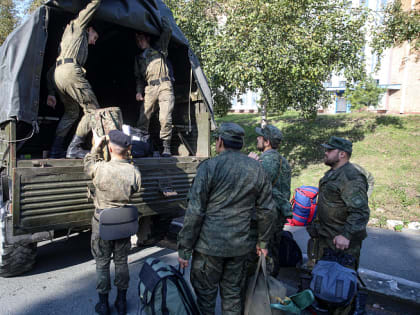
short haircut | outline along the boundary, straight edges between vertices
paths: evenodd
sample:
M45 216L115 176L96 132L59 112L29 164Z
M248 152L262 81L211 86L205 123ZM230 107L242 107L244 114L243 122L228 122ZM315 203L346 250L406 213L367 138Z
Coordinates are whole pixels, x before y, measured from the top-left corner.
M346 153L348 159L350 159L352 154L353 153L342 150L338 150L345 153Z
M266 141L269 141L271 146L273 149L277 149L279 145L280 144L273 144L271 140L267 139L264 137L265 142Z
M111 147L115 154L124 156L128 152L129 148L124 148L118 145L111 142L110 143Z
M220 138L223 140L224 146L226 149L241 150L243 146L243 142L236 142L224 139L223 137Z

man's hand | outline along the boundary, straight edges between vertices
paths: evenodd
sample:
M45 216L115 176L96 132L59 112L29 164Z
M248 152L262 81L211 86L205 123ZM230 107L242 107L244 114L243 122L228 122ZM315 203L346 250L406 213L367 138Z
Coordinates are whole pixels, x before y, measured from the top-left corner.
M334 237L333 242L337 249L344 250L348 248L350 243L350 241L345 237L341 235L338 235Z
M47 100L47 105L52 108L55 109L57 101L56 102L56 97L52 95L48 95Z
M264 256L265 257L267 257L268 253L268 249L262 249L258 246L260 245L256 245L256 251L258 256L261 256L262 253Z
M259 156L255 153L254 152L250 152L248 155L248 157L249 157L255 160L260 161L260 160Z
M187 260L181 259L183 258L178 257L178 261L181 268L187 268L189 264L189 261Z
M142 93L137 93L136 96L136 100L139 101L144 101L144 97L143 97Z
M95 132L93 132L94 140L94 147L93 147L91 152L95 153L99 153L101 152L103 147L105 143L105 141L107 136L98 137Z

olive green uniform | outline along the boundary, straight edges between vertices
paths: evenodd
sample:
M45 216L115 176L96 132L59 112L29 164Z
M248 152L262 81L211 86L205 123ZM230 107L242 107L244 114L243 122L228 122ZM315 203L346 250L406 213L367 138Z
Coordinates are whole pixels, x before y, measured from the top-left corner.
M75 122L79 117L79 105L83 109L84 115L79 123L76 131L76 135L83 138L90 132L92 119L89 117L99 106L97 99L90 85L85 76L85 71L84 66L88 57L88 36L87 27L94 14L100 6L101 0L92 0L84 9L80 11L78 17L70 22L66 27L61 40L59 51L59 55L57 59L56 65L52 67L47 75L48 81L48 89L50 95L55 95L55 89L64 105L64 113L56 129L56 136L64 138L68 133Z
M279 245L284 225L286 222L286 218L291 216L290 194L291 176L291 169L287 160L275 149L271 149L264 152L260 157L261 163L268 177L272 184L272 196L275 203L277 211L276 213L277 217L272 237L269 243L269 254L273 260L272 272L275 276L280 268L278 260L280 254L279 253Z
M162 26L163 30L155 47L148 48L135 58L134 69L136 80L136 92L144 95L144 103L140 110L140 115L136 126L145 133L149 133L149 124L153 113L159 108L160 136L161 140L171 140L172 132L172 114L175 100L173 89L172 80L166 59L168 54L168 46L172 33L172 29L169 21L166 17L162 17Z
M369 218L370 211L368 205L368 198L367 193L368 187L367 178L351 163L349 162L335 170L332 169L326 172L324 176L319 183L319 191L317 217L315 221L318 237L318 248L316 256L317 260L321 259L325 248L330 248L336 250L333 240L335 236L341 235L350 240L349 248L343 252L350 254L357 260L353 268L357 271L362 242L367 236L366 228ZM352 305L351 304L346 307L333 310L333 314L349 314Z
M214 314L215 305L218 288L220 286L223 314L241 314L243 301L242 296L246 278L247 256L251 251L255 251L257 239L261 248L265 248L271 236L275 214L275 206L271 196L271 186L260 163L247 157L241 152L229 149L224 151L214 158L202 162L199 167L188 197L189 201L183 227L178 236L178 249L179 257L183 259L189 259L192 252L191 282L197 295L197 301L202 314ZM255 208L258 236L256 240L251 235L251 215Z
M115 286L120 290L127 290L129 282L129 274L127 260L131 245L130 238L111 241L102 240L99 235L99 221L98 209L122 207L130 203L130 199L135 192L139 192L141 187L141 177L138 170L126 160L112 160L108 162L104 162L98 154L88 153L84 159L84 165L85 171L92 180L95 187L94 197L94 203L96 208L92 222L91 250L96 262L97 286L98 293L102 294L106 294L111 290L110 279L110 266L111 256L113 256L115 267Z

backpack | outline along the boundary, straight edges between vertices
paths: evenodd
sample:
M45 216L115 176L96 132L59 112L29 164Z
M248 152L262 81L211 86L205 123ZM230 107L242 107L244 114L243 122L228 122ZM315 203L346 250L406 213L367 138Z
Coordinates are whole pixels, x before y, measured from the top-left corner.
M342 253L338 253L330 249L326 249L321 260L318 261L312 271L312 279L310 284L310 288L313 292L316 298L329 305L335 307L348 305L354 298L357 292L357 274L355 270L345 267L345 265L350 265L354 262L354 258L350 255Z
M296 267L297 264L301 262L303 258L302 256L302 252L300 248L294 239L293 234L289 231L282 231L281 239L279 246L279 267Z
M180 272L173 267L155 258L148 258L142 267L139 274L139 281L138 290L140 299L143 305L142 308L146 314L151 315L159 314L166 315L199 315L200 313L192 294L191 290Z
M131 136L132 143L131 154L133 158L137 158L151 156L153 151L153 147L152 142L150 138L150 135L142 133L142 131L136 128L132 127L128 125L122 125L122 129L125 134Z
M293 218L288 221L290 225L301 226L305 226L309 224L313 219L316 215L317 207L317 199L319 191L317 187L309 186L302 186L295 189L295 192L291 202L292 204Z

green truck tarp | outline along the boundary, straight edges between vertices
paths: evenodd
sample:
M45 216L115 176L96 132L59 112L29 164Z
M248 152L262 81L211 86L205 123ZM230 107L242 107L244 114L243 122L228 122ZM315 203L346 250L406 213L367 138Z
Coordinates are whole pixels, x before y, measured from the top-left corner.
M72 19L89 1L55 0L47 3L39 8L11 33L0 48L0 125L11 119L15 119L31 124L37 121L39 107L41 86L46 70L46 65L51 66L54 62L56 54L46 51L49 37L53 29L61 28L61 35L64 25L48 25L54 21L54 16L61 16L66 13ZM173 34L171 41L171 45L185 48L176 50L185 52L186 58L189 62L198 86L213 118L211 93L203 72L196 57L189 47L188 41L176 24L171 12L161 0L103 0L92 22L123 27L135 31L144 31L154 35L159 35L161 16L167 16L171 19ZM61 38L55 36L54 40L57 47Z

